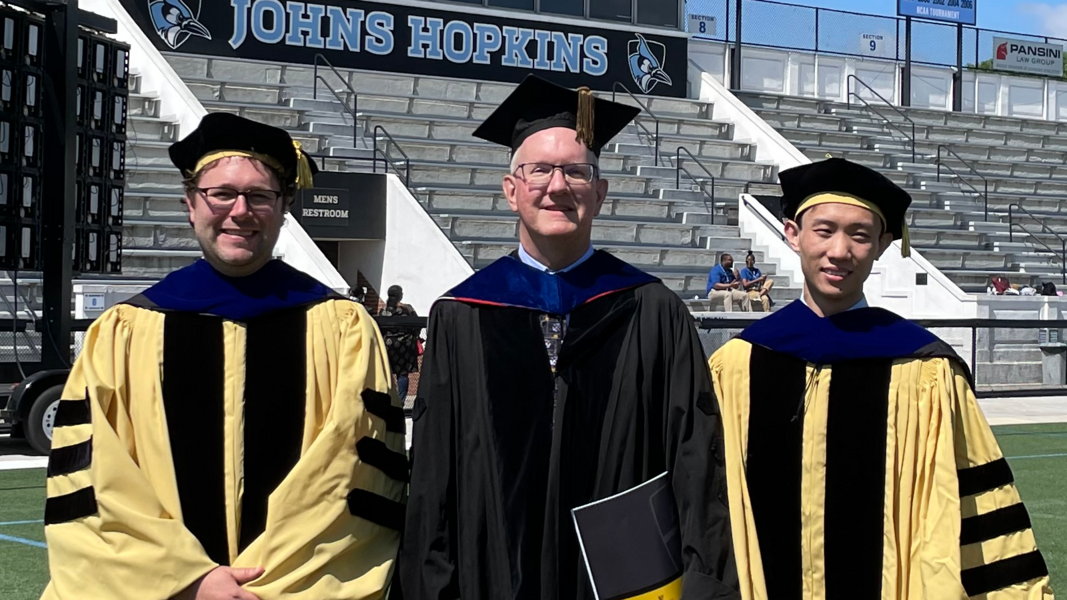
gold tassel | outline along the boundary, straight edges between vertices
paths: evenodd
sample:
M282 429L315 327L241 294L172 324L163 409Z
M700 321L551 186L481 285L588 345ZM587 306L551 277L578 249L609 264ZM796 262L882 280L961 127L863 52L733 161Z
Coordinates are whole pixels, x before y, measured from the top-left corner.
M578 93L578 102L576 122L576 140L582 142L588 147L594 147L594 110L595 98L589 87L580 87L576 90Z
M906 258L910 256L910 238L908 225L906 221L902 224L901 251L902 257Z
M303 151L300 143L294 140L293 144L295 148L297 156L297 168L296 185L297 189L309 189L314 186L312 173L307 156Z

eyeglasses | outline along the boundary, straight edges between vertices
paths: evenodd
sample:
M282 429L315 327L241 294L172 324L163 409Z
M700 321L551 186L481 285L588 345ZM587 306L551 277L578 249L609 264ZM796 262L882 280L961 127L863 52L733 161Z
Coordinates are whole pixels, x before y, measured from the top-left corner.
M269 209L274 207L282 196L282 192L275 190L254 189L241 191L227 187L196 188L207 200L212 207L219 208L229 208L233 206L239 196L244 196L249 207L255 209Z
M517 166L517 171L528 185L539 186L547 185L551 180L555 170L560 169L567 183L574 185L585 185L591 183L598 175L598 167L590 163L574 163L558 165L547 163L525 163Z

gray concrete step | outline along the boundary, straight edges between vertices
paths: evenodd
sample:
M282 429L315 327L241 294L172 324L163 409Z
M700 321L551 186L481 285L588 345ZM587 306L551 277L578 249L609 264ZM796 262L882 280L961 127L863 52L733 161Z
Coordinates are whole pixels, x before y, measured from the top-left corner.
M304 125L303 115L305 111L294 109L279 105L274 105L201 100L204 108L210 112L225 112L283 129L299 129Z
M592 236L595 243L632 244L687 248L698 247L717 247L725 244L724 240L739 241L739 232L737 228L709 225L689 225L678 223L648 222L599 218L594 221ZM449 213L435 212L432 217L453 241L498 239L503 240L517 239L519 225L517 217L510 215L457 215Z
M144 139L150 141L163 141L172 142L177 141L178 131L177 124L154 117L148 117L136 116L130 115L127 120L129 139L136 141Z
M621 259L645 270L694 269L703 270L705 277L708 270L717 262L719 253L724 252L745 255L750 248L750 241L744 238L723 238L714 240L720 245L714 249L700 248L686 248L646 245L626 245L602 243L597 246L610 252ZM459 240L454 243L464 256L478 269L515 250L515 241L487 240Z
M739 161L734 162L707 158L701 158L697 163L687 157L683 157L683 166L694 178L703 179L710 174L714 178L723 178L750 181L768 181L775 174L775 167L770 165ZM639 166L635 171L636 176L647 177L674 178L678 169L674 167ZM685 179L689 179L683 171L680 176Z

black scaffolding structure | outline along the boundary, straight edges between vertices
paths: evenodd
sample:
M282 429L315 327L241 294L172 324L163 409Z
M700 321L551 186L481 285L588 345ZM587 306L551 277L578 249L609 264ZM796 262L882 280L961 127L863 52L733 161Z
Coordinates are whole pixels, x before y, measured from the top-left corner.
M40 271L43 277L43 301L41 369L63 369L70 365L72 279L79 273L120 273L129 89L129 46L105 37L117 31L116 22L79 9L77 0L4 0L0 5L0 269L7 271Z

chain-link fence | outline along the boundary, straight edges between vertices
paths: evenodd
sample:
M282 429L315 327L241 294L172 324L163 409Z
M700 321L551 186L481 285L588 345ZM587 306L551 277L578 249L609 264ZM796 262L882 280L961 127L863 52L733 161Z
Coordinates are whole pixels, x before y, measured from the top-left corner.
M738 40L735 32L739 8L741 25L741 45L900 62L906 60L908 39L905 18L882 16L805 6L772 0L689 0L685 6L685 28L697 39L734 43ZM1067 39L995 30L913 19L910 39L912 63L922 65L954 67L959 63L966 69L993 71L994 38L1000 37L1067 46ZM715 19L714 31L692 31L689 15L702 15Z

